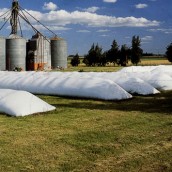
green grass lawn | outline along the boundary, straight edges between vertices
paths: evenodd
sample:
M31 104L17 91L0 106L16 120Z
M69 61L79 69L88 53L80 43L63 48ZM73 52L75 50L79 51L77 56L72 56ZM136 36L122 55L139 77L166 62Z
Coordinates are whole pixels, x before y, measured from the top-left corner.
M37 172L41 171L46 172L61 172L65 171L86 172L163 172L172 172L172 108L171 104L172 100L172 91L168 91L157 95L145 96L136 96L132 99L123 101L106 101L83 99L65 98L54 96L38 96L52 105L56 106L56 110L51 112L18 118L13 117L9 117L3 114L0 115L0 172L29 171Z

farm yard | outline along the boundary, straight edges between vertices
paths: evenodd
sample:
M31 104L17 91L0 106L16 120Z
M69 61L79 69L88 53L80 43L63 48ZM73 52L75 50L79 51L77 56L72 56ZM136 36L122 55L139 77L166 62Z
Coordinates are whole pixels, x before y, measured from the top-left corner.
M151 0L140 3L135 1L102 0L96 1L67 1L63 0L50 2L41 1L27 2L23 0L12 0L10 6L9 1L1 1L0 20L0 124L0 172L172 172L172 49L171 36L172 32L171 25L171 1L164 3L163 1Z
M168 172L172 171L172 109L171 105L172 97L172 90L163 91L159 94L153 94L144 96L138 95L134 95L132 99L117 101L108 101L93 99L89 99L44 95L36 95L40 98L51 105L56 107L56 110L44 113L38 113L31 116L15 118L0 114L0 131L1 135L0 142L0 171L77 171L117 171L125 172L132 171ZM104 68L96 68L100 71Z

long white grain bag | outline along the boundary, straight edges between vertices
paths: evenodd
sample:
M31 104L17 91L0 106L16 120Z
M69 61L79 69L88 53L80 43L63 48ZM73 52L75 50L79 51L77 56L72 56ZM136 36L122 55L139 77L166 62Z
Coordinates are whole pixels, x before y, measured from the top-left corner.
M0 113L3 113L7 114L11 116L25 116L30 115L36 113L51 111L55 109L55 107L50 105L44 101L30 93L25 91L19 91L8 89L0 89Z
M113 81L125 90L130 93L133 94L147 95L161 93L158 90L151 85L145 81L137 77L129 77L130 73L114 72L85 72L81 74L84 75L86 75L84 74L94 77L98 77L111 80Z
M96 77L92 77L86 76L82 77L74 75L75 76L69 75L65 76L65 74L61 76L58 74L57 78L54 74L49 74L46 72L19 72L21 73L15 72L7 72L1 77L0 78L0 88L5 88L19 90L23 90L38 94L54 95L65 96L71 96L78 97L91 98L107 100L117 100L128 99L132 97L132 96L118 85L112 81L107 79L103 79Z
M136 94L145 95L161 93L158 90L144 80L137 77L130 77L131 73L115 72L50 72L43 75L53 76L60 77L77 77L75 78L86 77L96 78L98 77L103 79L107 79L112 81L119 85L121 87L126 91L132 94Z

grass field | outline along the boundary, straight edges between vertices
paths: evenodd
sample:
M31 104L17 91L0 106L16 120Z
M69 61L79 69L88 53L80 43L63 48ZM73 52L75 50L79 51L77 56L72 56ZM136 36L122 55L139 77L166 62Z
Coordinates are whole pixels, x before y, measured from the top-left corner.
M80 65L76 67L73 67L69 65L67 69L63 70L69 72L77 71L82 72L115 72L123 68L124 67L116 66L112 66L98 67L89 67L84 65Z
M168 60L163 57L144 57L141 59L141 63L138 65L144 65L142 66L147 65L171 65L171 64Z
M157 95L145 96L137 96L130 100L120 101L106 101L83 99L65 98L54 96L38 96L58 109L54 110L56 111L19 118L10 117L0 114L0 172L17 172L21 171L32 172L37 172L41 171L48 172L66 172L70 171L81 172L139 172L172 172L172 108L171 104L172 100L172 91L168 91Z

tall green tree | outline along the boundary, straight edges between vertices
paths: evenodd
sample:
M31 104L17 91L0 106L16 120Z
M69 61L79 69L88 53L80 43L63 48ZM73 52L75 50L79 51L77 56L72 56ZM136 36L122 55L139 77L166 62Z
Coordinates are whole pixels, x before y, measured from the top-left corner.
M71 65L74 66L78 66L80 63L80 61L78 53L74 56L73 57L71 60Z
M141 48L141 40L138 35L137 37L135 36L133 36L132 41L131 56L131 60L132 64L138 65L138 64L141 60L140 59L142 55L143 51Z
M172 42L171 44L167 46L166 52L166 56L169 62L172 62Z
M94 59L95 61L94 66L100 66L102 57L102 49L98 44L95 46L94 55L95 53Z
M102 49L97 43L96 46L93 44L88 52L89 53L85 55L83 62L84 63L88 66L100 66L104 65L105 62L103 61L105 61L104 56L104 52L103 54Z
M84 64L85 62L86 66L91 66L93 64L94 52L95 47L94 43L93 43L89 51L88 50L88 54L85 55L83 61Z
M117 40L113 40L111 47L111 49L107 51L106 55L107 59L108 62L113 63L114 63L114 66L117 62L117 60L119 56L119 47L116 41Z
M102 66L106 66L107 63L106 52L103 52L103 53L100 60L100 64L98 65Z
M119 58L118 64L122 66L126 66L127 65L130 54L130 49L125 45L127 44L125 44L121 46Z

